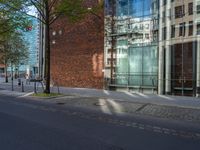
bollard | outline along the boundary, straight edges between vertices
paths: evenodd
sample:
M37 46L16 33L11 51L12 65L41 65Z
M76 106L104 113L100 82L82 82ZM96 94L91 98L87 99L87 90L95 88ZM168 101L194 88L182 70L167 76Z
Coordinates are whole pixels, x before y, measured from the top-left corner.
M24 92L24 85L22 80L22 92Z
M34 93L37 93L36 86L36 80L34 83Z
M22 79L18 78L18 86L21 86L21 80Z
M12 91L14 91L14 88L13 77L11 77L12 85Z

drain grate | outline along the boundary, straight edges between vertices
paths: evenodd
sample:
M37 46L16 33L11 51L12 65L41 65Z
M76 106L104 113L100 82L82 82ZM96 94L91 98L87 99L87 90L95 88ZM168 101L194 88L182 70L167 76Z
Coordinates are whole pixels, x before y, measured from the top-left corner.
M60 105L64 105L66 103L62 102L58 102L55 104Z

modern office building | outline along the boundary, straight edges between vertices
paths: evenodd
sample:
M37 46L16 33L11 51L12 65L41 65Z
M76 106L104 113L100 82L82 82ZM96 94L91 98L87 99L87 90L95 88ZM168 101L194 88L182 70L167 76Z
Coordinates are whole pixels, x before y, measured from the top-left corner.
M200 84L200 48L199 44L200 30L200 0L106 0L105 3L105 54L105 78L107 78L107 85L111 88L140 92L148 92L162 94L185 95L198 96Z
M28 53L29 51L29 56L28 61L26 61L20 65L19 70L20 72L24 72L28 74L33 77L37 76L38 75L39 59L39 34L39 23L37 19L35 18L31 18L30 16L30 19L32 23L33 24L28 27L27 28L23 33L25 40L28 42L29 46Z

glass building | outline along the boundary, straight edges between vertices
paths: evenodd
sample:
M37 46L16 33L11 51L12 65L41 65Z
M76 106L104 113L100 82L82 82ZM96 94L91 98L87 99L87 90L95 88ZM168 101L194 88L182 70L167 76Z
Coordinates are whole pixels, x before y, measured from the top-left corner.
M25 40L28 42L29 46L29 51L28 49L29 55L28 61L21 65L19 69L20 72L25 72L33 77L37 75L38 73L39 51L39 23L37 19L36 18L32 18L30 17L32 24L29 28L28 26L26 30L24 33L23 32Z
M120 89L122 88L127 90L141 92L148 92L162 94L183 95L198 96L200 89L200 51L199 43L200 31L200 0L118 0L106 0L105 5L105 77L108 78L108 86L113 88Z
M156 88L158 75L158 63L157 59L158 51L158 2L155 0L121 0L111 1L112 0L106 2L106 15L105 26L113 23L108 23L109 17L114 23L114 33L108 33L107 41L108 40L114 37L115 39L115 44L114 48L115 57L113 61L115 64L113 73L114 84L118 87L127 87L133 90L146 90L142 87L150 88L152 89ZM109 50L109 48L106 49Z

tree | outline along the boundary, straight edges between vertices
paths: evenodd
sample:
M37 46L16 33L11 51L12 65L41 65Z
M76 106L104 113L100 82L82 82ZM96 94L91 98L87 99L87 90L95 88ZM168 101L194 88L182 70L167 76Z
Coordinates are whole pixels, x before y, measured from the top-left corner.
M13 33L9 39L8 42L9 49L10 53L9 62L16 66L19 66L19 64L28 60L29 53L28 50L28 45L29 45L27 41L24 40L26 39L24 39L22 34L18 33Z
M31 23L29 19L28 20L28 16L23 13L20 13L19 11L20 7L19 4L16 3L17 1L12 2L16 5L16 7L14 10L12 6L8 6L5 4L0 0L0 34L1 36L8 33L13 32L17 30L24 30L26 26L30 24Z
M0 49L0 51L3 55L1 59L3 59L5 66L5 73L6 73L5 77L5 81L8 82L7 69L7 68L9 65L13 67L13 66L18 67L20 63L25 61L27 60L29 55L28 50L28 44L24 39L22 34L18 32L13 32L15 33L7 34L7 36L4 36L4 41L0 44L4 46Z
M0 21L0 46L1 60L4 65L5 63L5 74L6 72L5 78L5 82L8 82L7 69L7 68L11 61L11 59L13 59L12 61L19 64L19 60L21 59L21 60L26 58L28 54L27 49L27 45L26 47L25 42L22 36L22 34L20 34L21 30L30 22L24 18L19 17L21 16L16 17L21 19L22 20L15 19L17 20L13 20L13 17L17 15L13 12L12 11L13 15L11 14L10 14L4 10L3 13L1 10Z
M109 49L111 54L110 71L110 84L114 84L114 53L116 53L115 46L116 48L116 30L115 32L116 21L115 17L116 13L116 1L114 0L106 0L106 8L104 9L106 9L105 13L106 11L105 22L105 28L106 40L111 44L111 48Z
M31 15L28 12L30 7L33 6L37 9L38 14L39 14L37 18L45 27L45 75L44 75L46 82L46 86L44 92L46 93L50 93L50 25L54 23L58 18L62 16L66 16L67 17L69 21L76 22L80 20L89 13L91 13L92 8L92 12L99 10L99 6L103 5L103 0L97 0L100 4L97 6L89 6L86 0L14 0L16 1L10 0L0 0L0 4L4 7L16 11L21 14L25 14L29 16ZM88 10L88 6L91 8Z

